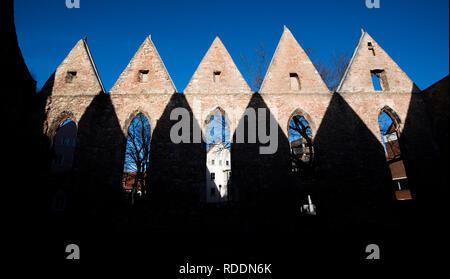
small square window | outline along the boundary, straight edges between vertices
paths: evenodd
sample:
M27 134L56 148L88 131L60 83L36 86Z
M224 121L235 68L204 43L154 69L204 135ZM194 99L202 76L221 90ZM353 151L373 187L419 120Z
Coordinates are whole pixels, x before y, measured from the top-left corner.
M211 160L211 165L214 165L215 161L216 160Z
M66 77L66 83L72 83L75 79L77 75L77 72L75 71L68 71Z
M368 42L368 49L369 51L370 49L375 57L375 50L372 44L372 42Z
M297 73L291 73L289 74L290 80L290 84L291 90L298 91L301 89L300 85L300 81Z
M229 161L227 159L226 163L227 167L229 165Z
M139 70L139 82L143 83L148 82L148 78L149 70Z
M219 83L220 81L221 71L214 71L213 80L215 83Z
M211 188L210 191L210 196L215 196L216 192L216 189L215 188Z
M211 175L210 176L211 180L214 180L215 178L215 173L213 172L209 174Z

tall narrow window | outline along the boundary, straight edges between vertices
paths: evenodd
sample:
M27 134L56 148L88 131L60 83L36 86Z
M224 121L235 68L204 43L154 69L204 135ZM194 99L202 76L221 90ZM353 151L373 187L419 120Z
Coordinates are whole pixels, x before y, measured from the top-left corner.
M372 80L372 83L375 91L385 91L389 90L389 88L386 74L384 70L376 69L377 70L372 70L370 71Z
M299 78L297 73L291 73L289 74L290 78L290 86L291 90L298 91L301 89L300 82Z
M380 80L379 76L372 71L371 73L372 83L375 91L381 91L382 89Z
M389 167L391 174L393 182L394 189L397 200L411 199L411 195L410 191L408 187L408 181L403 161L403 158L401 150L399 141L398 124L391 116L386 110L383 110L378 119L383 144L387 163Z
M63 172L70 171L72 167L73 161L73 155L75 150L75 146L69 142L71 138L75 141L77 134L77 127L74 121L67 119L58 127L55 135L54 140L53 151L55 155L52 168L52 172Z
M289 138L291 150L290 149L291 167L291 171L302 175L306 175L311 173L312 169L314 156L314 152L312 138L312 133L309 124L303 116L299 115L294 115L291 119L289 123Z
M372 42L368 42L368 50L372 51L372 53L375 57L375 50L372 44Z
M75 79L77 75L77 72L75 71L68 71L66 75L66 83L72 83Z
M218 83L220 82L221 72L222 71L214 71L213 78L214 83Z
M139 82L143 83L148 82L148 78L149 70L139 70Z
M147 118L142 113L138 113L132 120L128 129L127 139L125 153L125 159L124 163L123 176L128 178L125 190L131 190L130 203L134 204L135 194L138 193L146 193L147 184L146 186L147 179L146 179L150 163L150 153L151 131L151 127Z
M210 194L206 196L206 202L211 203L224 202L229 200L228 190L231 179L228 175L231 171L230 165L231 151L230 153L231 146L229 125L225 117L225 112L219 108L214 109L205 121L206 139L206 162L212 162L211 164L207 164L206 181L205 181L207 192L211 189L215 189L217 193L213 198ZM221 183L221 190L220 187L218 183ZM224 161L229 163L225 165Z

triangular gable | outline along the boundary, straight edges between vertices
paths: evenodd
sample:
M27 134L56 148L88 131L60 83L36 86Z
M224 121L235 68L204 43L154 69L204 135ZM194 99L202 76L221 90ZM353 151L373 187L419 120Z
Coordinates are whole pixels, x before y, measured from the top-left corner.
M116 82L110 91L111 94L136 94L140 93L144 94L149 93L176 93L176 88L157 50L150 37L146 38Z
M419 90L413 82L370 35L362 30L361 37L344 74L337 89L338 92L374 92L375 89L372 78L373 75L380 79L382 90L388 92L404 93L418 92Z
M105 91L101 80L92 57L85 39L81 39L77 43L65 58L62 63L58 66L56 70L45 84L42 90L44 92L51 95L95 95Z
M250 88L239 71L225 47L217 35L188 84L183 93L252 93Z
M299 93L304 92L308 93L325 92L330 92L309 58L287 27L285 25L283 33L268 69L261 86L260 93Z

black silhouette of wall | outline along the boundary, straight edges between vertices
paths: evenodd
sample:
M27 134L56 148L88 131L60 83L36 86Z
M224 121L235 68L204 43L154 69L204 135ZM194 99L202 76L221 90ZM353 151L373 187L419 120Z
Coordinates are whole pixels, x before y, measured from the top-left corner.
M439 150L439 159L434 170L434 174L437 179L433 180L439 182L432 187L429 187L431 191L438 190L433 194L437 197L446 197L448 193L449 175L448 177L449 161L449 151L448 147L449 137L449 76L447 76L423 91L422 93L431 122L432 134ZM416 108L411 107L411 110Z
M291 218L295 210L292 201L291 189L296 188L289 179L290 166L289 155L289 144L287 139L279 125L275 119L276 126L276 130L271 132L276 132L277 148L275 154L261 154L260 147L267 147L270 143L264 144L260 143L258 136L260 124L265 125L267 135L270 130L270 119L274 120L274 116L259 93L254 93L247 106L250 111L255 111L257 121L261 108L266 114L265 123L258 123L254 132L256 136L256 143L249 143L251 138L249 128L249 117L244 114L239 121L236 131L244 131L244 143L237 142L238 134L234 133L231 148L231 161L232 181L231 190L240 210L240 223L238 229L253 231L261 229L267 230L276 229L286 230L290 223L283 225L283 220ZM281 223L276 226L275 223Z
M389 211L389 202L393 196L393 192L389 190L392 185L390 174L387 165L383 147L341 95L337 93L333 93L330 103L319 127L314 140L314 146L316 154L316 159L318 183L317 187L318 197L317 205L319 214L325 215L329 226L339 229L354 229L355 227L380 226L385 220L385 213Z
M83 115L79 121L78 130L78 142L74 159L74 170L79 180L79 186L83 188L83 192L89 193L89 203L98 206L102 206L101 203L105 202L105 206L112 206L112 203L119 201L122 193L121 182L122 178L124 154L126 141L116 115L109 94L100 93L99 95L95 96Z
M406 119L400 139L401 146L405 151L405 167L415 203L413 207L403 209L403 217L408 221L408 225L417 231L427 233L434 231L439 234L442 232L442 220L446 218L446 207L448 196L448 140L448 96L448 77L447 79L447 87L445 87L445 79L442 84L437 83L437 93L434 95L440 104L436 106L437 100L432 100L426 90L418 94L412 94Z
M194 138L193 131L200 131L200 126L197 119L193 115L192 111L184 95L179 93L174 93L161 116L157 121L152 134L150 150L150 165L147 176L148 180L148 202L155 211L158 216L165 216L158 220L169 226L174 226L180 229L190 229L190 224L191 220L189 216L194 208L197 208L201 202L205 200L206 154L206 146L204 142L194 143ZM170 114L174 108L180 108L184 109L189 113L190 123L190 129L182 132L189 133L189 142L173 143L170 137L170 133L173 125L182 119L170 120ZM171 220L172 217L177 220ZM178 131L180 135L182 131Z

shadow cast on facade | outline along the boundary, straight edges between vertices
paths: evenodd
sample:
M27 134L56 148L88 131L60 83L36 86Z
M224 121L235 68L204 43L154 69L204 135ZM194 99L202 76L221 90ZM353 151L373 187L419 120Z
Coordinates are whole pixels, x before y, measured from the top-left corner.
M148 172L148 195L147 202L155 216L154 222L157 227L168 228L179 230L192 230L198 223L194 218L193 212L205 198L206 153L205 155L206 146L204 142L194 141L194 137L202 138L200 127L184 95L179 93L174 93L166 106L153 131L150 150L150 166ZM171 121L171 112L177 108L186 111L189 116L189 130L175 130L181 137L181 133L188 134L188 142L173 143L170 136L173 125L182 119L180 118ZM198 135L194 135L193 131L198 131Z
M291 194L292 184L289 180L290 163L289 158L289 144L287 139L272 113L260 94L254 92L247 106L247 111L255 111L255 120L244 114L238 122L236 130L233 134L231 153L232 191L235 193L234 198L236 200L238 209L236 219L236 231L253 231L290 230L288 221L294 214L295 208L291 202L293 197ZM276 134L276 138L270 138L277 140L277 146L274 154L261 154L260 149L274 143L262 144L257 137L261 127L257 125L253 131L249 127L249 121L257 121L261 112L265 114L265 123L259 123L265 125L266 134L270 132ZM244 143L238 142L238 136L236 131L244 131ZM270 131L270 121L274 121L276 125L276 131ZM252 143L250 132L256 136L256 143Z
M400 138L400 144L405 157L405 167L413 197L411 202L400 208L401 204L397 204L397 211L406 222L408 233L417 232L421 232L427 235L432 230L440 234L442 218L445 218L446 205L448 197L448 158L445 154L445 150L449 143L439 145L439 141L442 137L433 138L433 134L437 134L433 131L432 120L432 116L439 115L444 110L438 110L431 112L427 111L426 100L426 91L419 94L411 94L411 97L407 114ZM442 131L448 130L448 125L436 128Z
M372 133L339 93L333 93L332 97L314 140L314 146L316 153L317 167L316 172L317 180L316 191L318 196L317 205L319 214L324 215L329 229L341 231L383 226L386 222L386 214L389 210L392 193L390 193L391 179L389 170L387 166L384 150L378 139Z

